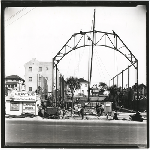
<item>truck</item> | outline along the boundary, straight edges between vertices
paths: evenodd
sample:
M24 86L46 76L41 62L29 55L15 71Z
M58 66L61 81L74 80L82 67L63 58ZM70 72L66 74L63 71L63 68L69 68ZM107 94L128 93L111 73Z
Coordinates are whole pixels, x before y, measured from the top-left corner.
M58 119L59 117L59 112L57 107L47 107L45 111L45 117L51 119Z

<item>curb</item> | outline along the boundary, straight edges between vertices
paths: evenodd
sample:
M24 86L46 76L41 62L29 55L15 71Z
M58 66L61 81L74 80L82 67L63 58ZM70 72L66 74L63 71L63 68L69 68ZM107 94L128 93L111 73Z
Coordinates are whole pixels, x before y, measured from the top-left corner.
M40 117L30 118L26 117L28 118L5 118L6 121L10 120L19 121L38 121L42 122L40 121L45 122L87 122L91 123L89 122L93 123L91 122L101 123L99 122L104 123L109 123L107 122L116 123L120 123L135 124L140 124L138 123L142 124L146 124L147 122L146 120L142 120L144 121L142 122L127 120L123 120L119 119L119 120L108 119L108 120L103 118L99 119L98 118L90 119L82 119L84 120L80 119L72 119L74 118L66 119L48 119L44 118L44 119Z

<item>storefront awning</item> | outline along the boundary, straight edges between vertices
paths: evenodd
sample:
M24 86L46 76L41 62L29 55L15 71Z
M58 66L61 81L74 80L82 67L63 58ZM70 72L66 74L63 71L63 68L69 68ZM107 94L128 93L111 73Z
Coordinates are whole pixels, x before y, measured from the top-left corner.
M15 85L13 84L17 85L18 82L6 82L5 85Z

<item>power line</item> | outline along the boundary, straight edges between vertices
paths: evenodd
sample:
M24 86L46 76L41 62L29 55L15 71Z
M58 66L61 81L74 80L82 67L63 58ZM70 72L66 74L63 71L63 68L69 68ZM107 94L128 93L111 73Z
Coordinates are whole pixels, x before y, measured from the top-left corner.
M6 26L7 27L13 23L21 18L30 12L37 7L34 7L34 8L30 10L26 13L24 14L20 17L11 23Z
M98 66L102 66L101 65L101 64L99 60L100 56L99 58L97 54L96 56L96 60L97 59L99 65ZM104 74L103 69L100 67L101 70L104 77L104 80L107 81ZM98 68L98 69L100 72L99 67Z
M25 6L24 8L18 11L13 15L9 17L9 18L5 20L6 22L13 18L20 13L25 9L27 8Z
M78 70L79 73L79 64L80 64L85 52L86 48L84 47L83 51L82 49L82 53L81 55L79 50L79 60L76 68L75 71ZM90 40L86 39L86 42Z
M107 70L100 57L99 57L101 62L104 67L105 70L109 77L110 79L111 77L108 72Z
M71 65L69 65L71 61L71 57L70 57L67 65L67 69L65 69L66 75L67 76L69 72L69 68L71 68L69 66Z
M75 67L75 71L78 70L79 73L79 65L80 64L85 52L85 49L82 50L82 55L81 56L79 56L79 60L76 67ZM80 52L79 52L79 55L80 55ZM81 51L79 50L79 51Z

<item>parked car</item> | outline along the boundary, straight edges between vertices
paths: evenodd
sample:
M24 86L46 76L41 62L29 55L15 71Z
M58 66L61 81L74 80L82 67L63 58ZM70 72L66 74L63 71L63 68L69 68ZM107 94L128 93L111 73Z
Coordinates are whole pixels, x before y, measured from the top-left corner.
M143 122L143 118L140 114L139 112L135 113L137 114L129 115L130 116L129 119L133 121L138 121Z
M44 114L45 118L54 119L58 119L59 117L58 108L56 107L47 107L45 112L45 116Z

